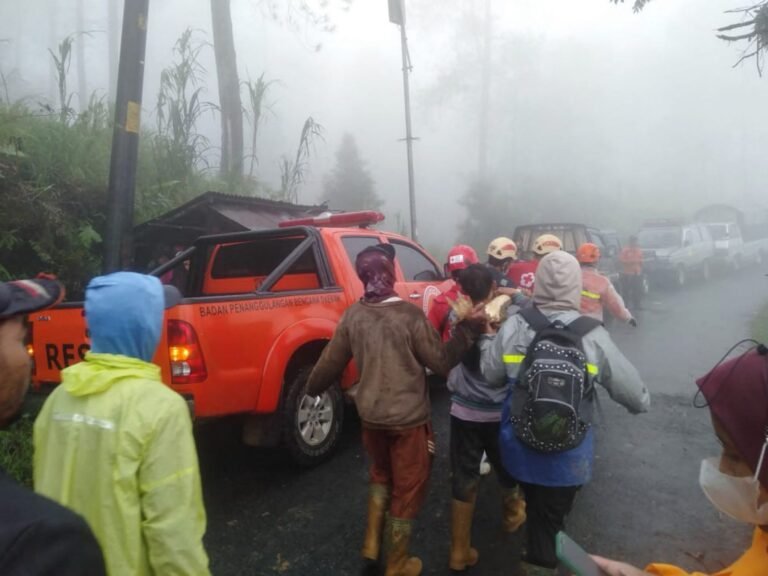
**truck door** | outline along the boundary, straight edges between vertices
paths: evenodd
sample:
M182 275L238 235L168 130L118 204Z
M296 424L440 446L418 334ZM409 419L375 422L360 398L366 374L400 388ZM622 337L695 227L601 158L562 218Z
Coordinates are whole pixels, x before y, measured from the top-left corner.
M428 313L432 301L440 292L439 286L443 281L439 268L427 255L416 246L401 240L389 239L389 243L393 245L396 251L396 261L399 268L401 277L395 286L400 297L422 308L425 314Z

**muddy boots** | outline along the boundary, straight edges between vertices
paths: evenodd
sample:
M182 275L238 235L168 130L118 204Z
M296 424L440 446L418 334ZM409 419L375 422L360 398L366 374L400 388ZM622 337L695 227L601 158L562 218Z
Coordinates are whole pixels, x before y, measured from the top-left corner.
M522 491L519 486L512 489L506 489L502 490L503 507L503 528L505 532L510 533L516 532L526 521L526 503Z
M378 484L370 484L369 489L367 520L367 524L364 543L361 554L364 559L376 562L379 558L385 513L389 505L390 494L389 489L386 485Z
M456 571L463 571L477 563L478 559L478 554L477 550L471 547L471 533L476 494L472 494L470 502L464 502L454 499L452 503L451 546L449 565L450 569Z
M386 564L385 576L420 576L422 569L422 563L419 558L409 556L408 550L413 526L413 520L402 519L387 517L385 525L385 542Z

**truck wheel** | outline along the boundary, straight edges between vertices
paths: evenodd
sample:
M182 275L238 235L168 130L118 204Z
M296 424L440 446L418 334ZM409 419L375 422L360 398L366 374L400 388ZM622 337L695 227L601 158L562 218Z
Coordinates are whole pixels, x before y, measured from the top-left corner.
M684 267L680 266L676 272L675 281L676 287L681 288L686 285L687 279L687 275Z
M305 394L306 384L312 368L306 368L299 371L288 385L283 411L283 441L289 451L294 462L303 467L309 467L318 464L331 456L337 445L342 428L344 405L340 388L336 383L321 395L316 405L316 399Z

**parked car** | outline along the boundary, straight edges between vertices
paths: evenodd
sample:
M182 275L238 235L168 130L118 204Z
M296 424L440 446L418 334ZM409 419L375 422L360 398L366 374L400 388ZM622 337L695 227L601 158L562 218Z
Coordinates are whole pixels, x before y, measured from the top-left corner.
M602 255L599 267L600 271L611 279L616 284L619 277L620 265L618 259L620 251L620 244L615 232L606 232L597 228L578 223L541 223L518 226L515 230L512 238L517 245L519 254L522 260L531 260L533 256L533 245L537 237L543 234L552 234L560 238L564 250L574 255L581 244L588 242L596 244L600 249Z
M703 208L697 212L696 218L707 226L715 242L715 259L717 263L725 265L732 269L738 269L748 265L758 264L768 260L768 212L757 209L747 214L736 208L725 204L715 204Z
M644 261L643 269L652 285L671 281L676 286L681 287L688 283L692 275L697 275L703 279L709 279L715 255L715 245L708 228L704 224L667 220L647 221L641 228L638 234L638 242L643 252Z
M243 425L243 439L248 445L284 445L298 464L311 465L329 456L338 443L344 411L343 394L351 389L358 378L352 362L340 382L323 394L318 402L304 394L307 377L348 306L359 300L364 289L354 270L355 257L365 248L383 241L396 247L397 294L427 312L443 281L440 265L422 248L403 236L366 228L384 217L376 213L347 213L288 223L286 228L200 237L190 248L153 272L158 277L182 271L184 301L166 312L161 340L154 361L161 368L163 382L187 399L194 416L198 419L239 415ZM70 303L30 316L31 354L33 358L35 387L58 384L61 369L82 360L89 349L82 303Z

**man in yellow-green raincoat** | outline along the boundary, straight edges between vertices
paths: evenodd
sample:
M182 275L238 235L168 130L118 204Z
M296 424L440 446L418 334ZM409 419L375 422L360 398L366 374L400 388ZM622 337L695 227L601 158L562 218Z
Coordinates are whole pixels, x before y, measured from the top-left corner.
M93 279L86 289L85 314L93 345L84 362L63 370L61 385L50 395L35 423L34 438L35 490L69 507L84 516L102 546L109 576L182 574L191 576L209 574L208 559L202 543L206 522L197 457L188 409L182 397L161 383L160 367L150 363L161 337L164 308L175 305L181 297L172 287L163 287L157 278L129 272L120 272Z

